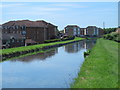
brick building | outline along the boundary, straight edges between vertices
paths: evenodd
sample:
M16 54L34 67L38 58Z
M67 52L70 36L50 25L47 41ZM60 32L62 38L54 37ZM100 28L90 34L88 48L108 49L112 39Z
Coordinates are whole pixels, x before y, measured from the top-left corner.
M3 27L3 33L10 34L8 33L18 34L22 35L25 39L25 43L26 45L35 44L39 44L44 43L45 40L53 39L57 37L57 26L54 25L45 21L41 20L37 21L23 20L19 20L17 21L11 21L6 23L2 25Z
M80 27L76 25L69 25L64 28L64 33L65 33L69 36L80 36Z
M91 36L102 36L104 33L103 29L99 28L95 26L88 26L86 29L86 35Z
M64 32L66 34L69 36L82 36L80 37L89 36L91 37L96 36L102 36L104 33L103 29L99 28L95 26L89 26L86 28L80 28L79 26L75 25L69 25L65 27Z
M86 29L86 35L92 36L96 35L97 37L98 33L98 28L95 26L88 26Z
M86 35L86 28L80 28L80 36L82 36Z
M104 30L102 28L98 28L98 36L103 36L104 34Z

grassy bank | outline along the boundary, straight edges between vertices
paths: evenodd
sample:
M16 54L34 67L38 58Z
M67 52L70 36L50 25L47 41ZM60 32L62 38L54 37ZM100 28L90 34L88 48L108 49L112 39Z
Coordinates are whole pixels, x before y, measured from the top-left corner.
M73 88L117 88L118 86L118 43L113 41L103 39L99 39L98 38L97 43L93 49L92 50L90 54L85 60L85 61L82 66L79 75L78 73L78 77L74 80L76 81L70 86Z
M75 41L85 39L83 38L76 38L73 40L64 41L51 43L43 44L35 45L23 47L19 47L6 49L0 50L0 52L3 52L1 53L0 54L7 54L17 52L25 51L34 49L39 48L43 48L41 47L47 46L59 44L67 43Z

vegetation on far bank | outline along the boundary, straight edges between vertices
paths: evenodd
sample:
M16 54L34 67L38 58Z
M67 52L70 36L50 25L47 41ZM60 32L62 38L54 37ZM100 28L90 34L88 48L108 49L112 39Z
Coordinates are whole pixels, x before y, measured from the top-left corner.
M42 44L35 45L29 46L19 47L6 49L0 50L0 52L2 51L2 53L1 53L0 54L6 54L17 52L25 51L34 49L41 48L45 46L47 46L54 45L67 43L80 40L81 40L85 39L83 38L76 37L75 39L71 40L63 41L50 43Z
M111 33L104 35L103 38L106 39L115 41L119 42L120 40L120 34L116 32L111 32Z
M68 37L56 39L46 40L43 42L46 43L56 42L63 41L72 40L76 38L73 36L66 36Z
M115 42L115 41L108 40L102 39L98 39L96 44L91 51L89 56L85 59L85 61L82 66L77 78L75 78L75 82L71 85L71 88L116 88L120 87L118 85L118 44L120 45L120 43Z
M108 34L112 32L115 32L117 28L105 28L104 30L104 34Z

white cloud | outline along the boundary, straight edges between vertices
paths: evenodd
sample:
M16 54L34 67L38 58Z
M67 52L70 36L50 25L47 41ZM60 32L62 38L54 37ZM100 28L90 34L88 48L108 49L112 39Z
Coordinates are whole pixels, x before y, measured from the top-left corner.
M2 6L2 8L6 7L10 8L8 7L16 7L25 5L26 4L19 3L16 3L12 4L0 4L0 9Z
M15 13L16 9L15 11L10 11L5 14L12 15L14 15L12 16L17 15L36 15L34 16L39 15L44 15L57 14L56 12L62 11L67 9L65 8L48 8L38 7L34 7L30 9L27 8L26 10L25 7L23 12L23 10L19 10L16 12Z

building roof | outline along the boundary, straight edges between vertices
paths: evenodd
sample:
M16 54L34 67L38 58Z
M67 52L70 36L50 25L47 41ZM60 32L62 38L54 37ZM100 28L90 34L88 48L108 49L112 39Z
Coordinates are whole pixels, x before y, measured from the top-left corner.
M98 28L95 26L89 26L86 28Z
M85 28L79 28L82 29L87 29Z
M64 28L69 27L78 27L81 28L79 26L75 25L68 25Z
M33 27L41 27L54 26L54 27L56 26L43 20L34 21L26 20L18 20L16 21L10 21L3 24L2 26L20 26Z

